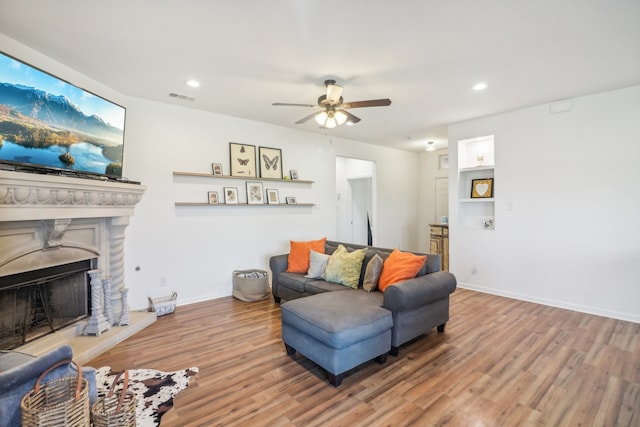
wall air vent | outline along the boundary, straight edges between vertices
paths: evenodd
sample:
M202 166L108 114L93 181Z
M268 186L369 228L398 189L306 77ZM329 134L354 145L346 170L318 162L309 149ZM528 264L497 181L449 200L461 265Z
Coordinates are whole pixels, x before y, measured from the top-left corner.
M181 94L175 93L169 93L169 96L180 100L189 101L195 101L196 98Z

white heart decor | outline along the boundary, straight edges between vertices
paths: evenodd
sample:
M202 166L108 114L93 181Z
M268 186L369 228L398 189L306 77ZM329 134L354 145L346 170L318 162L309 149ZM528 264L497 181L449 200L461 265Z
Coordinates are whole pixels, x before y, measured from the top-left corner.
M476 184L476 191L480 197L485 195L489 189L489 185L486 183Z

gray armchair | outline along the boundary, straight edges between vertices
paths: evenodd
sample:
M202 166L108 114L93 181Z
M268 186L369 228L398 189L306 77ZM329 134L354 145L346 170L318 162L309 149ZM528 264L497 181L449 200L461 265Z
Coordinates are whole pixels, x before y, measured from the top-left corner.
M21 418L20 403L22 399L34 386L35 382L40 374L61 360L72 359L73 355L72 348L68 345L63 345L38 357L14 351L0 352L0 427L11 427L21 425ZM45 376L42 383L58 378L78 375L72 364L66 364L57 368ZM82 367L83 377L87 379L89 386L90 405L97 399L96 380L96 370L89 367Z

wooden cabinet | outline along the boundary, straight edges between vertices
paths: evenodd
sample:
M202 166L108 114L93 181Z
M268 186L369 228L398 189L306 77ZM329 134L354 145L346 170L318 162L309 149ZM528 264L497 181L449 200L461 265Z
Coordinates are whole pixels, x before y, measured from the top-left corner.
M430 253L432 253L440 255L441 261L440 269L444 271L449 271L449 235L448 224L429 224L430 228Z

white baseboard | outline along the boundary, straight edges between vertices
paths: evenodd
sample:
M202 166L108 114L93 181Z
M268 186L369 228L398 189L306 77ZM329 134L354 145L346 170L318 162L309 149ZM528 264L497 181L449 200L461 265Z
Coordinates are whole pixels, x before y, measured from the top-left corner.
M550 306L589 314L607 317L636 323L640 323L640 316L636 314L619 312L595 307L579 305L564 301L542 298L530 295L507 291L493 288L458 282L458 287L499 296Z

